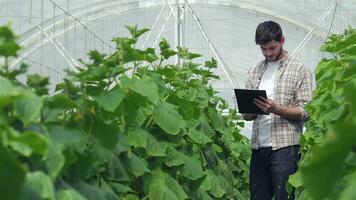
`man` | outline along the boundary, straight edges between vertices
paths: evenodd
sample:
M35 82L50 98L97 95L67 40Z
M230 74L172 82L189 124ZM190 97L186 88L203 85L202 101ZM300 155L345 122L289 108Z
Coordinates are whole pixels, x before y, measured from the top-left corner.
M261 51L265 59L249 70L246 85L246 89L261 89L266 90L267 95L267 99L261 97L254 100L255 104L268 115L243 114L244 120L254 120L253 124L252 143L252 153L250 171L250 191L252 200L268 200L274 198L278 200L294 199L294 193L289 198L285 186L290 174L296 173L299 157L299 141L303 128L303 122L307 119L308 115L304 109L304 105L311 99L312 93L312 75L309 69L293 57L288 56L288 54L283 48L285 40L280 25L272 21L266 21L258 25L255 36L255 43L260 46Z

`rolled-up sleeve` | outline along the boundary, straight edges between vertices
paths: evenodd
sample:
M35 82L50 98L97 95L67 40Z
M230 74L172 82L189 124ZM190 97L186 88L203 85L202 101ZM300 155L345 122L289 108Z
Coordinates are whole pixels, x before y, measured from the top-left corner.
M306 111L305 106L312 98L312 94L313 76L310 69L304 66L303 66L300 71L300 79L298 80L296 89L295 94L295 99L297 107L302 111L301 121L303 121L304 122L308 120L309 116L308 112Z

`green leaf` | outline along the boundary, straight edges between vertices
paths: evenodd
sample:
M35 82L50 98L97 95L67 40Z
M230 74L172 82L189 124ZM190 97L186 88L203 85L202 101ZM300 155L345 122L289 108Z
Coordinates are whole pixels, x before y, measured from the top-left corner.
M140 127L130 127L128 131L128 135L127 137L129 144L133 146L134 147L140 147L144 148L149 156L165 156L165 154L164 150L154 136L153 136L145 130Z
M201 113L199 117L199 121L200 125L199 124L200 130L200 131L205 133L208 137L210 137L214 135L215 135L215 133L211 126L209 122L210 122L210 121L206 114L202 113Z
M137 38L141 36L143 34L149 31L151 30L146 28L142 29L138 29L137 26L138 25L132 26L125 25L125 26L129 31L131 35L133 38Z
M347 150L349 145L344 141L345 139L339 138L334 132L329 132L334 136L330 136L336 140L330 140L330 143L325 146L314 146L311 153L311 159L300 164L300 169L303 181L304 182L308 192L313 198L318 199L322 199L328 196L332 190L335 185L336 181L342 176L342 166L347 155ZM345 140L352 140L349 138Z
M300 171L297 171L296 173L290 176L288 182L294 187L299 187L303 186L303 182L302 177Z
M45 156L48 152L47 146L48 146L47 142L47 138L43 135L35 132L27 132L19 134L17 133L12 135L9 139L9 143L12 148L23 155L28 157L34 153Z
M104 56L103 54L99 54L101 53L96 50L91 50L88 54L90 58L90 59L94 61L94 64L99 64L103 62Z
M62 149L58 149L57 146L53 145L49 145L48 157L46 160L46 165L48 169L48 172L51 178L55 179L57 177L64 166L66 161L65 162L65 158L62 153Z
M46 199L55 199L54 188L52 182L53 182L49 176L41 171L34 171L36 172L28 173L26 175L26 185L38 194L41 198Z
M173 146L169 145L167 148L166 152L166 156L165 161L166 166L170 167L179 166L184 164L184 159L181 155Z
M124 91L123 90L119 88L115 88L115 89L109 91L105 91L101 94L93 98L97 101L98 105L105 109L105 110L110 112L114 112L115 110L121 103L125 97L126 96Z
M111 178L110 179L119 181L124 182L129 182L130 180L130 178L128 172L127 172L123 163L117 156L116 154L111 153L111 156L109 157L107 167L108 165L107 174L107 178Z
M169 42L164 38L160 41L159 46L161 51L165 50L170 48Z
M177 54L177 52L171 49L168 49L161 51L161 55L166 59L171 58L169 57L173 56Z
M193 200L213 200L207 192L203 190L199 189L199 190L193 192L193 190L191 195L190 193L190 198Z
M103 121L99 119L96 119L96 121L94 125L93 126L93 134L105 148L111 149L115 148L118 141L119 128L117 126L113 125L107 124Z
M132 192L132 190L129 186L119 183L118 183L112 182L114 183L110 183L110 184L114 191L118 194L125 194L131 192Z
M181 154L181 156L183 159L185 164L183 166L181 170L182 177L183 176L187 178L187 179L195 181L196 180L203 178L205 175L201 165L201 162L197 159L196 158L187 156L188 155Z
M27 76L27 80L26 82L27 86L33 89L37 95L42 96L42 95L46 95L48 94L48 90L47 86L49 85L49 78L47 77L43 77L37 74L33 74L35 75L29 75Z
M126 196L121 199L123 200L139 200L138 196L133 194L130 194L126 195Z
M34 95L31 95L24 98L16 101L15 105L15 109L18 114L20 119L24 122L25 125L29 124L31 122L35 122L40 120L40 116L43 104L42 98Z
M207 176L204 180L201 187L202 187L203 190L210 191L208 192L214 196L214 197L218 198L222 198L226 193L226 192L224 188L221 184L219 179L211 170L207 170Z
M15 98L20 96L23 94L23 90L20 88L13 85L9 80L2 77L0 77L0 105L3 105L16 100Z
M126 136L124 134L120 133L119 135L118 133L118 141L115 148L113 152L117 155L119 155L124 152L128 151L130 148L130 147L127 140Z
M190 130L187 134L191 140L195 143L202 145L209 144L207 143L212 143L213 141L202 132L200 131L194 130Z
M211 58L211 61L206 61L205 63L205 67L210 68L208 69L217 68L217 61L213 58Z
M92 200L108 200L105 193L98 187L87 183L82 181L79 182L74 184L73 183L73 187L79 192L86 198Z
M198 119L200 114L201 110L198 105L194 102L191 102L187 100L181 98L174 94L171 94L166 101L177 106L179 112L184 118L186 120Z
M130 79L127 77L123 77L120 79L123 87L128 88L143 96L148 98L152 103L157 104L159 97L158 91L158 87L154 80L150 77L145 75L140 79L136 78Z
M0 56L8 57L17 55L18 50L20 50L20 46L16 43L16 37L12 31L8 26L0 26Z
M356 185L356 172L354 172L346 177L347 183L345 189L342 191L339 199L342 200L347 200L356 199L356 189L355 191Z
M63 94L59 94L57 95L53 95L55 96L48 97L44 99L45 105L53 109L56 108L60 108L67 109L76 108L77 106L77 104L72 100L65 95Z
M71 129L67 127L57 125L53 125L53 126L48 127L50 135L51 140L52 138L53 144L58 150L62 151L67 148L73 149L79 153L83 153L83 152L86 148L88 138L87 137L83 132L73 129ZM102 129L103 132L106 129Z
M202 55L195 53L189 53L187 58L190 60L192 60L196 58L202 57Z
M21 164L16 158L14 154L10 152L5 149L0 145L0 161L1 159L0 166L0 199L16 199L19 197L21 188L24 180L25 174L25 172L21 165Z
M154 122L158 124L161 128L169 134L172 135L177 135L181 129L185 126L185 123L182 117L173 105L165 102L161 102L161 103L157 105L153 115L154 119Z
M183 200L188 198L188 197L177 181L174 179L169 175L161 171L155 171L152 175L152 177L149 186L149 190L148 194L150 199L159 200Z
M87 198L86 198L80 194L80 193L73 189L63 189L59 191L58 191L56 195L57 198L55 199L60 200L87 200Z
M345 163L349 165L354 166L356 167L356 152L349 152L349 153L346 159Z
M124 157L123 162L126 168L129 172L137 177L141 176L146 173L150 172L150 171L147 167L147 163L142 159L138 157L133 153L129 153L125 156Z

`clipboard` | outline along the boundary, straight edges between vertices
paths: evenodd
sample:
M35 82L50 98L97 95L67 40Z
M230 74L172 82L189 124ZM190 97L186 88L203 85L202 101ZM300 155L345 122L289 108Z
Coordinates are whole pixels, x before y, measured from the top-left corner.
M234 89L235 95L237 100L238 108L239 112L243 114L254 114L269 115L265 113L258 107L253 102L255 97L256 98L257 98L261 96L265 98L267 98L266 91L264 90L257 90L239 89Z

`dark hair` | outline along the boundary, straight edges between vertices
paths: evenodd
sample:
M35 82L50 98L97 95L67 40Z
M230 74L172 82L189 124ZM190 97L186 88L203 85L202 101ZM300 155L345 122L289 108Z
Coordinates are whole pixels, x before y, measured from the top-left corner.
M281 42L281 39L283 35L282 32L282 30L279 24L273 21L264 21L257 26L255 36L255 40L256 44L261 45L263 45L273 40L278 41L276 42Z

